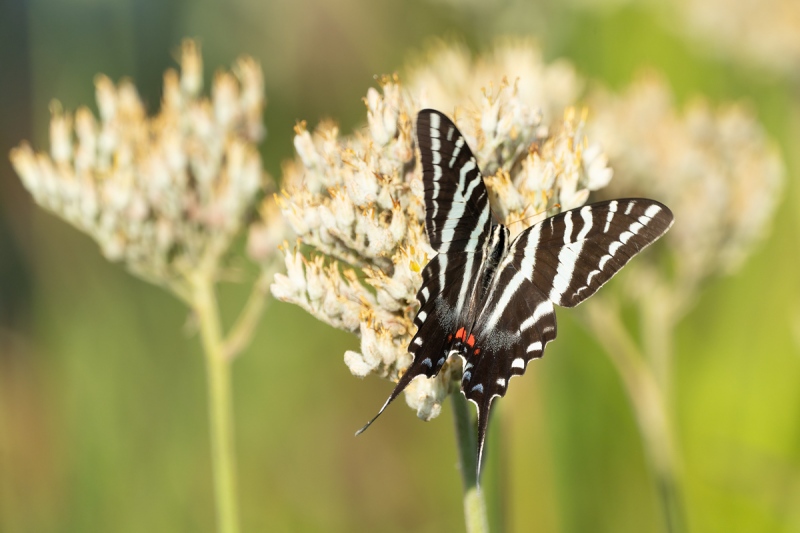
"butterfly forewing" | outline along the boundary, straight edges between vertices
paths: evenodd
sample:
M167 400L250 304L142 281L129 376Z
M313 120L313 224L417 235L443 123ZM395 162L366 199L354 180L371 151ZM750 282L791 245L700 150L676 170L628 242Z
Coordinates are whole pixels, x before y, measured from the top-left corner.
M454 334L463 326L474 305L474 284L483 263L483 251L491 226L491 213L488 201L488 195L475 159L465 140L451 120L435 110L423 110L417 116L417 134L423 178L426 219L426 232L432 246L438 253L423 270L423 284L417 295L420 306L415 322L417 332L409 346L409 351L414 357L412 364L402 375L394 390L377 415L358 432L363 432L414 378L420 375L433 376L438 372L449 354Z
M487 192L476 161L464 138L453 123L445 115L433 110L423 110L417 116L417 133L423 174L426 214L426 229L432 246L437 252L482 251L491 226L491 215Z
M607 201L593 204L565 212L545 220L540 225L535 264L534 283L555 304L565 307L573 307L593 294L616 273L634 256L665 233L672 224L673 217L668 208L656 201L638 198ZM515 262L524 262L524 256L522 250L515 249Z

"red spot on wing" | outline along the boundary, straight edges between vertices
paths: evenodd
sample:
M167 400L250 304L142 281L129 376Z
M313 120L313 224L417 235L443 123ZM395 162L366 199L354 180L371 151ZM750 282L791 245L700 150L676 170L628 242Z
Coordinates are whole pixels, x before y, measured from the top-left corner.
M478 348L474 350L474 355L477 356L480 354L481 350L482 349Z
M463 341L465 340L466 336L465 328L461 326L461 328L457 330L456 335L455 334L456 339Z
M473 347L475 343L475 339L474 335L470 334L469 338L466 340L466 344L471 347Z

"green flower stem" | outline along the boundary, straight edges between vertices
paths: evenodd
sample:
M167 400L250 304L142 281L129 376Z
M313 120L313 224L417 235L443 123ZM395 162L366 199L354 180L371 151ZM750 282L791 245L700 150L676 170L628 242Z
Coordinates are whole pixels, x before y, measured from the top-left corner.
M664 520L664 530L668 533L683 533L687 531L681 491L680 470L667 402L664 391L622 322L618 310L607 301L602 305L587 305L588 324L616 368L630 399L643 440L645 453L655 477Z
M475 426L471 417L468 402L459 390L451 394L459 456L459 463L463 482L465 519L468 533L488 533L489 530L484 496L478 485L476 456L477 448Z
M254 285L248 300L224 342L224 357L229 360L234 359L243 349L249 345L258 324L269 301L269 292L270 284L277 270L276 266L263 270Z
M214 489L217 514L217 532L222 533L239 533L239 528L236 482L236 467L233 426L233 417L230 376L230 359L225 357L218 307L213 284L208 277L199 274L191 279L193 308L198 318L206 360L209 401L209 413Z
M671 390L672 333L675 321L672 307L677 299L674 293L670 294L665 293L666 289L662 287L655 287L653 292L647 300L640 302L642 343L644 353L649 359L651 367L660 387L665 392Z

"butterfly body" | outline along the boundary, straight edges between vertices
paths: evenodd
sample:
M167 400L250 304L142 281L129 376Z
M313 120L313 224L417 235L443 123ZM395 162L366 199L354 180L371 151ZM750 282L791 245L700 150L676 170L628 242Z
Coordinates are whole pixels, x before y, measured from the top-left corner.
M480 464L492 401L506 394L510 378L524 373L529 361L542 356L546 344L557 336L554 304L572 308L593 294L635 255L666 232L674 221L670 210L656 201L639 198L614 200L592 204L558 214L528 228L512 239L507 227L493 223L487 191L475 159L460 132L446 116L434 110L422 110L417 118L417 134L423 173L426 214L426 232L437 253L422 271L423 282L417 295L420 307L414 322L418 329L409 346L413 361L378 414L417 376L435 377L452 353L464 358L461 392L478 407L478 469Z

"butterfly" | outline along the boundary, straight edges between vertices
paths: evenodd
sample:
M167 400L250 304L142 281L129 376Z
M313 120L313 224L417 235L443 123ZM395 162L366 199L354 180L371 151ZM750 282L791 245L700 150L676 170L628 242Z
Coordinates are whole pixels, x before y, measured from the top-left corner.
M452 353L463 358L461 393L477 406L477 467L479 476L492 401L507 392L511 377L523 374L530 360L541 357L548 342L556 339L555 305L572 308L591 296L633 257L666 233L674 221L670 209L657 201L641 198L618 199L590 204L552 216L523 231L512 241L508 227L493 222L488 193L474 155L454 123L440 112L428 108L418 113L416 128L423 175L426 233L436 254L422 270L422 285L416 296L420 306L414 322L418 329L407 350L415 357L376 416L357 433L363 432L416 376L435 377Z

